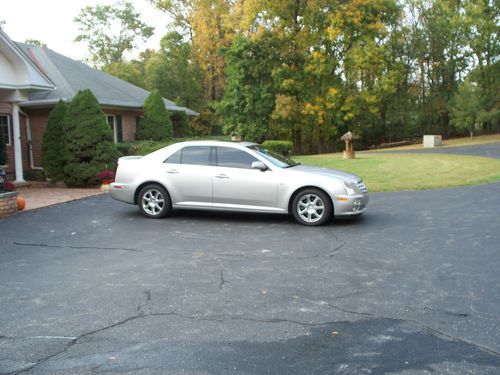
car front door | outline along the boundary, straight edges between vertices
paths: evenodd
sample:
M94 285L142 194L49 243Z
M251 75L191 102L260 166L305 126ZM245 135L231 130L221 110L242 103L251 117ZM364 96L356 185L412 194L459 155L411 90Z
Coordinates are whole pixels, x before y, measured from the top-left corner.
M279 211L277 208L277 193L278 185L275 175L271 170L263 171L251 168L252 162L259 161L253 155L241 149L229 147L221 147L217 146L216 152L217 167L214 168L213 185L213 207L231 209L265 211Z
M181 207L212 207L212 181L215 167L213 161L213 148L209 146L186 146L169 157L163 164L163 169L167 183L167 187L171 196L173 205Z

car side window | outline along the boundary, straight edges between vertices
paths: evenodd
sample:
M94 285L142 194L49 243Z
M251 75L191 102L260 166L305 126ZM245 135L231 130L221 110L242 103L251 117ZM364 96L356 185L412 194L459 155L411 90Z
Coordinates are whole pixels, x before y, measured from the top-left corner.
M217 162L218 166L223 167L242 168L251 169L252 162L259 161L248 153L244 151L235 148L227 147L217 147Z
M179 164L181 163L181 159L182 149L177 151L165 160L164 163Z
M210 160L210 146L189 146L183 148L180 159L180 164L201 165L211 165Z

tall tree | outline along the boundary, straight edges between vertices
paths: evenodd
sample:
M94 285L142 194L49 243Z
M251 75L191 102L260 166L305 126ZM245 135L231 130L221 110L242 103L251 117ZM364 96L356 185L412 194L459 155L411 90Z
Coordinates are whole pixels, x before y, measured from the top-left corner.
M125 1L121 1L113 5L105 5L87 6L82 9L80 13L74 20L78 24L79 33L74 41L79 42L84 42L86 43L90 53L89 61L98 67L104 66L122 61L124 57L124 53L131 50L136 47L139 41L144 41L152 35L154 29L140 20L140 13L136 12L131 3Z
M162 38L159 51L151 53L145 62L145 68L146 84L149 89L158 89L163 97L177 99L179 104L197 110L201 109L203 98L202 90L199 82L201 81L201 73L197 65L191 58L191 43L184 40L180 33L174 31L168 33Z

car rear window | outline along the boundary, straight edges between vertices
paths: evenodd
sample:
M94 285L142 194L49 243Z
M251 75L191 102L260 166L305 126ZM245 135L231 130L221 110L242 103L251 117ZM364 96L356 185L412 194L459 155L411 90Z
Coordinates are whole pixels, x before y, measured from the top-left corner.
M210 159L210 146L189 146L182 149L182 152L180 160L180 164L201 165L210 165L209 161Z

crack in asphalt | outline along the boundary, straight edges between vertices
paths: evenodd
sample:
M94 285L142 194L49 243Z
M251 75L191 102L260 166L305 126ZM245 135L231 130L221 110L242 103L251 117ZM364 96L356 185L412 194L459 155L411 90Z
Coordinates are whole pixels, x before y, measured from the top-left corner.
M26 368L8 373L14 375L25 373L46 362L59 355L63 354L83 339L91 336L123 325L136 320L159 316L166 317L175 317L197 321L205 321L223 323L226 321L246 321L267 324L286 323L309 327L314 327L345 323L353 323L367 319L333 321L313 322L304 322L296 320L280 318L262 319L252 318L241 316L228 316L225 318L207 317L186 315L174 311L168 312L144 313L141 308L142 302L138 307L140 313L109 325L85 333L79 336L74 337L66 336L58 336L69 340L65 347L59 351L43 358L32 365ZM464 343L470 345L500 358L500 353L491 349L476 343L450 335L413 319L398 318L378 316L375 314L355 311L328 304L327 306L344 312L374 319L382 319L414 324L426 330L433 335L444 337L450 340ZM35 338L43 338L43 336L35 336L31 337L24 337L26 339ZM11 337L4 336L0 336L0 339L11 339ZM145 291L146 297L146 301L150 301L147 294ZM17 339L24 339L21 336ZM52 336L45 336L48 338Z
M1 239L0 243L4 243L12 245L20 246L41 247L53 248L70 249L85 249L96 250L119 251L140 252L144 251L141 249L129 248L109 247L87 246L62 245L56 245L40 243L25 243L16 241L6 240Z
M219 288L222 290L225 283L227 282L224 278L224 274L222 268L220 271L220 281Z

